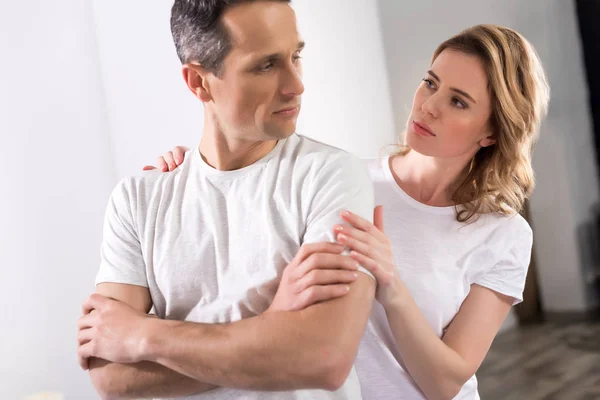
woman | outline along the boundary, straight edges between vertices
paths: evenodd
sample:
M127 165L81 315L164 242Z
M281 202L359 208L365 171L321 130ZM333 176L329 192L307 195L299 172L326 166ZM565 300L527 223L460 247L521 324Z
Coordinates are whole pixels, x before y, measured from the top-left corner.
M377 202L374 225L354 215L342 215L348 225L333 227L339 241L353 250L349 255L372 272L378 283L375 303L355 364L365 399L479 399L475 374L512 305L521 301L532 245L532 232L525 220L518 214L534 186L531 155L541 121L547 110L549 90L540 62L532 46L517 32L501 26L478 25L444 42L434 52L432 63L416 92L405 135L405 143L396 154L368 162ZM170 171L183 161L184 148L178 148L159 159L159 166ZM279 290L291 298L297 296L288 280L282 280Z

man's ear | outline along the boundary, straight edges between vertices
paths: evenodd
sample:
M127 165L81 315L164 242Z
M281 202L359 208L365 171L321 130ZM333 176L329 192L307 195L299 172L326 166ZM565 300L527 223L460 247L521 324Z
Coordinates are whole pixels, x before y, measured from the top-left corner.
M208 79L208 78L212 73L208 71L200 65L195 63L187 63L182 66L182 75L190 91L199 99L203 102L208 102L212 100Z

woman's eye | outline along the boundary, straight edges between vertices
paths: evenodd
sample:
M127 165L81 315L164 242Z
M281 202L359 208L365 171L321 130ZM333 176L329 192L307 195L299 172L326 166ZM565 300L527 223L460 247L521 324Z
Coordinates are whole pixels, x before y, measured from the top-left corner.
M461 99L455 98L451 100L454 106L461 109L465 109L467 108L467 104L460 100Z
M427 78L425 78L422 80L426 83L424 84L429 88L434 88L434 84L433 81Z

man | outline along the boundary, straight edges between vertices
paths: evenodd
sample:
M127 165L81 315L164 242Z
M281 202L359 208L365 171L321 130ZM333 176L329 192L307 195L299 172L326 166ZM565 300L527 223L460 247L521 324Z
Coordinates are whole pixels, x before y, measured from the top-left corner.
M286 265L318 264L317 251L339 259L340 268L354 268L339 246L307 243L333 242L333 225L341 222L340 211L349 210L370 220L373 208L372 186L362 163L349 154L294 134L303 88L299 56L304 45L297 32L295 15L288 1L175 0L170 21L186 84L204 106L204 130L199 149L195 149L172 175L153 172L121 181L112 193L106 212L101 264L95 293L84 304L84 315L79 322L79 358L83 368L89 368L94 387L106 398L174 397L194 395L193 399L303 399L360 398L360 389L352 365L373 302L375 280L361 273L338 299L320 302L300 311L265 312L278 297L277 288ZM147 315L153 306L158 319ZM318 284L309 295L318 297ZM326 285L330 289L347 285Z

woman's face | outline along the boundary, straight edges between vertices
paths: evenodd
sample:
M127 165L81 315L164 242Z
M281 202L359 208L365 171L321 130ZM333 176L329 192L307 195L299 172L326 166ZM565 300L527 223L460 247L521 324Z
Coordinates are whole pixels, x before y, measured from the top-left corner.
M407 145L417 152L427 156L448 159L453 158L470 160L480 148L494 143L488 123L491 112L491 100L488 88L488 81L485 69L478 57L454 50L446 49L436 58L415 94L411 114L407 124Z

